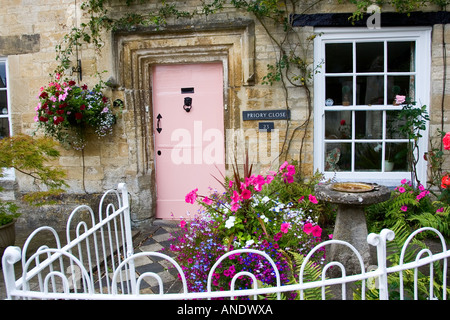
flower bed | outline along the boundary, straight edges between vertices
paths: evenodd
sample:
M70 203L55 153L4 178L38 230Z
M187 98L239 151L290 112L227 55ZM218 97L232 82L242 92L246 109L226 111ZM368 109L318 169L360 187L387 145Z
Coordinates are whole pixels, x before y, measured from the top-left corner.
M285 162L277 172L269 172L266 176L247 174L243 178L235 171L233 179L226 179L223 185L224 192L215 191L208 195L198 195L198 190L194 189L186 195L186 202L190 203L199 202L202 207L202 212L182 219L180 223L181 231L173 235L172 244L170 250L176 254L177 258L185 273L188 283L188 289L192 292L201 292L206 290L209 270L220 256L233 249L250 248L266 252L274 261L280 274L282 285L294 280L296 264L291 254L293 252L306 255L322 238L322 230L318 223L321 206L312 193L311 189L294 182L295 167ZM274 284L276 280L274 271L267 260L256 254L240 254L231 256L220 264L213 275L212 290L229 290L233 276L239 271L247 271L255 274L257 280L269 285ZM251 278L241 275L235 283L235 288L249 288L253 285ZM320 264L325 260L325 252L321 251L314 259L315 263Z

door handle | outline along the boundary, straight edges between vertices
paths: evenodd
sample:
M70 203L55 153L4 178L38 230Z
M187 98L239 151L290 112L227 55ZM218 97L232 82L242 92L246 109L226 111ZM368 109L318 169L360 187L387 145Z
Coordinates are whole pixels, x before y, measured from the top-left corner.
M157 120L157 127L156 129L158 133L161 133L162 130L161 125L161 120L162 116L159 114L158 113Z

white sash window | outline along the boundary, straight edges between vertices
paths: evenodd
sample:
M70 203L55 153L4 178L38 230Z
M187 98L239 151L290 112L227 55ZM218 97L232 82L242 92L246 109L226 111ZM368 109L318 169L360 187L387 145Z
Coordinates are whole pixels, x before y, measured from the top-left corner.
M410 174L406 156L408 140L400 134L398 129L402 124L397 116L402 107L394 104L395 95L404 95L416 101L418 105L429 105L430 85L430 45L431 33L430 28L383 28L375 30L363 29L332 29L324 28L316 30L319 35L315 40L315 65L321 65L320 72L315 75L314 84L314 112L315 138L314 146L315 168L324 173L327 178L334 178L338 180L374 182L387 185L398 185L401 179L410 178ZM426 179L426 165L422 155L426 151L427 139L423 138L420 144L420 160L417 168L420 181L424 183ZM422 132L423 136L427 138L427 132Z
M7 59L0 57L0 139L7 137L11 135L10 109L8 86L8 81L7 70L8 72L7 63ZM1 179L14 179L14 173L13 169L3 169L3 176Z

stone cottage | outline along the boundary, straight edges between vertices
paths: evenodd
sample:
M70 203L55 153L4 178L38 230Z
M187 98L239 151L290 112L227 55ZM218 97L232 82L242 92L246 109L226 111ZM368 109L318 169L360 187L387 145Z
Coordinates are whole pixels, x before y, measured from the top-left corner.
M438 130L448 131L449 95L448 73L450 29L450 16L446 9L433 4L409 13L400 13L388 6L363 12L359 20L349 19L357 8L348 1L299 1L293 8L280 2L276 8L286 20L274 20L254 13L262 11L274 1L146 1L139 3L112 0L105 3L105 14L116 21L122 17L122 26L100 29L101 47L81 41L72 52L70 65L65 75L81 84L95 84L97 72L110 85L104 93L123 107L112 134L100 139L92 137L83 151L62 148L58 165L65 169L69 186L67 193L84 201L126 181L132 201L133 223L138 224L150 222L156 218L171 219L187 214L183 196L196 187L204 194L210 187L218 187L215 177L229 173L234 160L243 165L245 149L257 173L275 169L286 160L298 162L298 170L304 178L320 171L328 179L374 182L392 187L410 176L405 150L409 140L397 130L403 124L396 118L401 106L394 103L397 95L410 97L420 105L426 105L430 118L419 144L417 175L422 184L427 184L428 164L423 155L440 140L431 140ZM58 66L55 49L72 30L90 21L90 13L81 0L13 0L2 4L0 15L0 136L36 133L35 112L39 88L51 82L50 75ZM8 188L3 197L15 198L36 188L31 179L8 169L1 183ZM56 225L68 212L68 206L35 209L41 213L32 215L30 207L22 217L23 223L33 224L45 219ZM146 14L147 19L165 18L164 24L137 23L131 18ZM450 169L447 160L442 168Z

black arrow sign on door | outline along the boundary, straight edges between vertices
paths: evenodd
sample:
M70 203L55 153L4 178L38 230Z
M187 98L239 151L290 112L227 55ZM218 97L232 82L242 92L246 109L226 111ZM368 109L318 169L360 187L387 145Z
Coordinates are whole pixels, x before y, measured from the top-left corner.
M158 114L157 119L157 126L156 131L157 129L158 133L161 133L162 129L160 126L160 121L162 117L160 114Z

